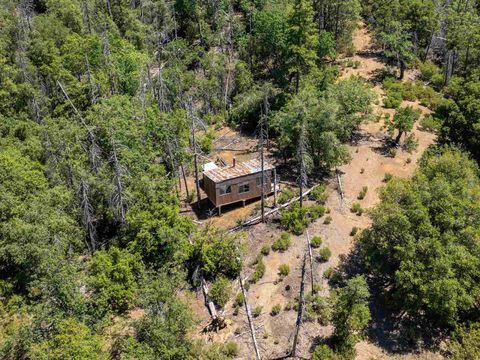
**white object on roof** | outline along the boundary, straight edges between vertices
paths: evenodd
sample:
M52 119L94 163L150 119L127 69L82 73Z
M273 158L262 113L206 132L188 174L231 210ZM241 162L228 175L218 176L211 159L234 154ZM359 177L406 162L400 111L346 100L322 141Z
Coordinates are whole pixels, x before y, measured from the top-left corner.
M204 165L203 167L204 171L214 170L212 169L216 169L219 167L213 162L209 162L205 164Z

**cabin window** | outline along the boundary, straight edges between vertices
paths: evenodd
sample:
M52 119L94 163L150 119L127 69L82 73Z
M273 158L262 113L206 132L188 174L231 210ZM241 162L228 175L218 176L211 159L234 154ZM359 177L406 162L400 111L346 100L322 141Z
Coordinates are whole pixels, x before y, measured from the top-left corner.
M248 183L243 183L239 185L239 193L245 193L250 191L250 184Z
M232 191L231 185L221 185L219 188L219 194L222 195L230 194Z

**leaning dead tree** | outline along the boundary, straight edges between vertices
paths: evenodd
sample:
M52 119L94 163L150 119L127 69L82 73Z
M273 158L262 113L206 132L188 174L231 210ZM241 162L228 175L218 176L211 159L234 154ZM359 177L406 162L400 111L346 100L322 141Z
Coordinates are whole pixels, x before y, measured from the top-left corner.
M292 348L291 356L295 359L297 349L299 332L302 323L304 308L304 293L305 277L306 255L306 251L303 257L301 277L300 292L297 317L295 331Z
M120 163L118 156L118 145L115 139L112 137L111 143L112 151L111 149L110 161L113 171L113 177L112 181L113 185L113 191L111 197L111 205L114 211L116 221L122 225L126 224L126 214L127 208L126 193L123 179L126 176L127 172L126 168Z
M191 99L186 105L187 114L191 121L191 149L193 153L194 163L195 180L197 196L197 206L200 207L201 205L201 198L199 181L198 158L200 152L197 145L196 140L196 130L200 125L204 129L206 129L206 126L202 120L195 115Z
M313 256L311 243L309 233L307 228L306 233L306 238L308 247L309 259L310 268L311 276L311 289L312 295L315 295L314 279L313 260Z
M87 182L81 178L77 193L80 203L80 214L81 222L84 228L85 232L85 241L88 251L92 253L97 247L95 227L93 221L93 207L91 204L89 197L89 186Z
M255 351L255 355L257 360L261 360L260 352L259 349L255 334L255 330L251 313L250 308L248 304L247 294L246 290L244 286L242 274L239 275L239 280L242 292L244 299L244 304L246 312L250 330L251 336Z
M306 149L306 139L305 124L305 120L303 119L303 115L302 115L300 132L298 141L298 145L297 154L299 166L299 175L298 179L300 202L299 200L300 207L303 207L303 199L304 197L303 190L306 185L308 180L307 176L306 163L307 154Z
M266 181L265 181L264 158L264 146L267 135L266 128L267 130L267 124L269 105L267 95L264 98L264 111L261 117L260 124L260 136L259 134L260 142L259 146L260 148L261 172L262 176L261 177L261 221L265 223L265 185Z

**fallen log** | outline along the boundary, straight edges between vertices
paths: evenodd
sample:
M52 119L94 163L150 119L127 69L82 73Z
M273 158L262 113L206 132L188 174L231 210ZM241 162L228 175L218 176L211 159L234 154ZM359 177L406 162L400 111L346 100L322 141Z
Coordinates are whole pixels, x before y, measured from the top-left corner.
M244 304L250 329L251 336L255 351L255 355L257 360L261 360L260 352L258 346L255 334L255 330L251 314L249 305L248 304L247 295L243 282L243 278L240 274L239 276L239 280L242 292L244 299Z

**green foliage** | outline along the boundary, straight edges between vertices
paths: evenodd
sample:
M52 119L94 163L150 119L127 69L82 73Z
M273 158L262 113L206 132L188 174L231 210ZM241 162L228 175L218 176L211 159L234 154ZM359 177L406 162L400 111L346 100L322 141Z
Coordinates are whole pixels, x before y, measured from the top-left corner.
M240 239L238 235L232 234L209 227L207 227L196 233L193 243L190 259L192 264L199 265L206 276L214 277L219 274L221 274L232 279L238 276L242 268L242 251L239 242Z
M266 267L262 259L256 265L254 273L251 276L249 280L250 283L255 283L259 281L264 275L266 271Z
M357 228L359 227L352 227L351 231L350 232L350 236L355 236L357 233L359 229Z
M252 314L254 318L255 316L255 318L261 315L263 308L262 306L258 306L254 308Z
M420 121L420 125L422 129L428 131L435 132L439 131L442 125L441 121L433 116L431 115L427 115L429 116L424 116Z
M279 314L281 311L281 305L279 304L277 304L273 306L272 307L270 314L271 316L275 316Z
M291 237L289 233L283 232L280 237L279 239L275 240L275 241L272 245L272 250L274 251L278 251L283 252L287 250L291 244Z
M235 299L235 306L240 307L244 305L245 298L243 294L244 293L238 293Z
M321 237L319 236L314 236L311 240L311 245L313 248L317 248L321 246L322 242L323 242Z
M322 262L326 262L330 259L331 255L331 250L327 247L325 247L319 250L319 260Z
M299 203L294 203L288 208L281 211L281 223L284 228L298 235L302 233L311 221L316 219L324 215L325 211L325 207L322 205L316 205L306 206L300 207Z
M395 140L398 144L403 133L411 131L415 122L417 121L420 115L419 111L414 109L408 105L407 107L403 107L398 109L395 114L392 122L387 125L392 134L394 130L398 130L398 134Z
M121 313L129 309L135 304L135 300L137 289L137 283L136 279L141 275L143 268L138 256L127 251L112 246L108 251L99 251L94 254L90 261L89 268L89 278L88 282L93 292L91 296L96 308L100 311L113 311Z
M323 223L326 225L330 224L332 221L332 217L330 216L326 216Z
M267 256L270 252L270 246L266 245L263 245L261 249L261 253L263 256Z
M411 153L415 151L418 147L418 141L415 136L414 134L409 134L405 139L403 146L406 152Z
M309 199L313 200L321 204L325 203L328 197L328 193L326 189L325 185L322 184L317 186L308 194Z
M101 337L93 332L84 324L75 319L70 318L66 318L59 323L53 336L49 339L33 345L30 356L36 359L54 359L59 360L68 358L69 359L108 359L109 357L104 349L105 345Z
M442 324L455 325L462 320L462 316L472 309L480 290L478 283L478 243L466 239L473 239L478 232L477 220L478 192L480 185L477 166L463 154L456 150L445 149L441 151L431 152L422 158L419 169L411 180L392 179L380 193L381 202L372 213L373 225L371 229L365 229L361 236L362 258L369 274L393 290L387 293L393 304L413 317L424 316L436 323Z
M223 308L229 300L231 291L231 285L229 280L222 276L219 276L214 282L211 287L209 291L209 297L218 305Z
M293 192L289 189L287 188L284 189L283 188L278 198L278 202L279 204L283 204L285 203L294 196Z
M365 197L368 191L368 187L367 186L363 186L362 189L357 197L358 200L363 200Z
M363 276L357 276L348 280L345 287L335 290L332 296L333 305L332 318L332 323L335 328L333 336L335 348L340 354L351 354L355 352L354 346L359 337L368 324L371 318L370 311L368 305L368 300L370 296L368 286Z
M393 174L389 173L385 173L384 176L383 182L387 183L393 179Z
M450 346L451 358L455 360L460 360L475 359L480 357L480 327L478 323L474 323L468 327L461 328L458 333L457 338Z
M364 210L361 206L361 204L356 202L352 204L350 210L351 212L356 214L357 216L361 216L363 214Z
M278 273L281 278L288 276L288 275L290 272L290 268L288 264L281 264L278 269Z
M324 344L321 344L317 346L312 354L312 360L341 360L342 356L336 354L329 346Z

